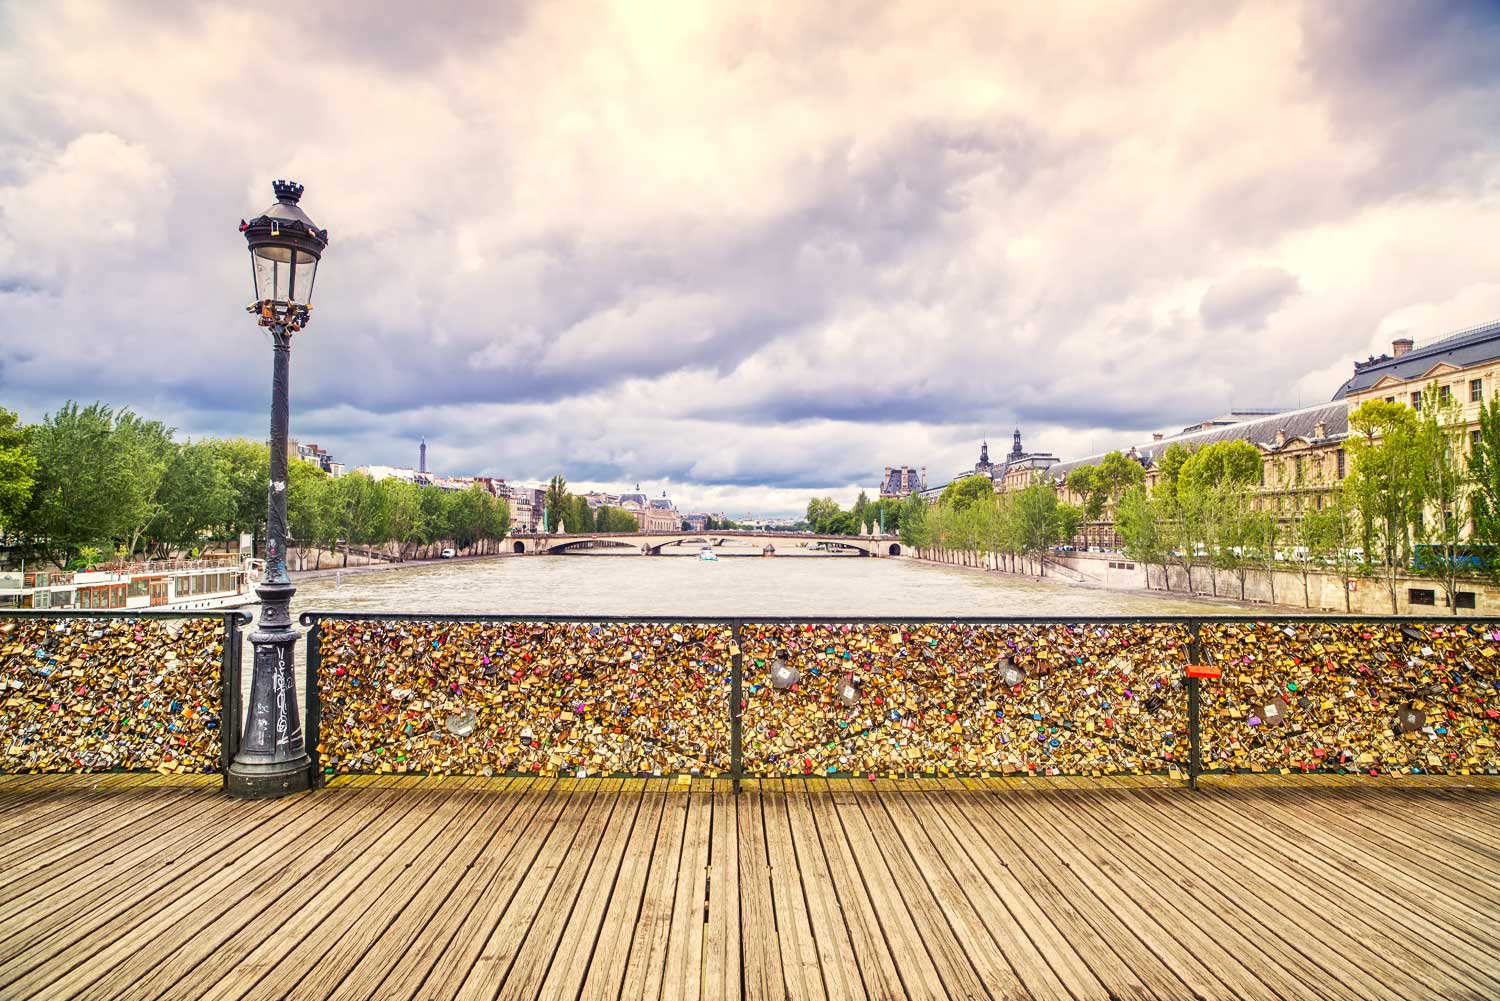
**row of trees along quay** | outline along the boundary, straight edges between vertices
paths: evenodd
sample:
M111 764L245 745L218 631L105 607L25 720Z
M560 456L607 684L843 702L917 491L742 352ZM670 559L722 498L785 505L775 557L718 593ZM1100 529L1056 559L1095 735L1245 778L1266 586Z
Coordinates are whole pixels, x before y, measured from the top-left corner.
M1186 444L1169 445L1158 461L1160 477L1148 490L1141 464L1116 451L1096 465L1073 470L1062 485L1044 477L1017 492L994 494L988 477L969 477L950 484L933 505L914 495L900 505L899 534L904 545L1000 557L1012 570L1027 566L1040 574L1053 547L1073 539L1081 523L1111 518L1127 557L1146 565L1149 584L1171 590L1170 568L1177 568L1192 592L1195 569L1216 595L1221 571L1236 579L1243 599L1248 575L1263 571L1275 603L1275 572L1300 574L1303 605L1310 607L1309 580L1316 572L1376 581L1386 590L1395 614L1403 579L1420 576L1441 588L1454 615L1461 586L1475 582L1500 583L1500 398L1483 402L1476 428L1463 423L1457 404L1433 387L1422 396L1429 403L1419 412L1403 403L1369 400L1349 414L1348 473L1341 480L1297 480L1311 504L1277 495L1264 482L1260 451L1247 441L1217 442L1195 450ZM1081 505L1061 502L1057 489L1064 484Z
M14 413L0 409L0 533L25 556L47 559L60 568L76 568L109 558L155 558L221 545L232 549L242 532L260 540L265 536L269 447L246 439L177 440L173 428L100 403L83 406L70 402L34 425L21 425ZM349 546L395 547L400 559L428 556L443 546L470 553L494 552L511 527L509 505L477 484L461 492L353 473L334 478L313 463L293 460L288 466L287 505L288 526L302 564L321 566L324 553L335 554L341 544L346 565Z

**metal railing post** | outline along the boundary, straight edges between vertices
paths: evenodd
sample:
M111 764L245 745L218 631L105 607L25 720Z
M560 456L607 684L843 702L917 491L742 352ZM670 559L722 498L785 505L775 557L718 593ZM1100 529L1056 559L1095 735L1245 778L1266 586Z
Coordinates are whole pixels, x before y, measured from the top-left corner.
M240 630L242 613L236 611L225 614L221 674L220 713L221 752L220 767L223 788L228 789L228 769L239 749L240 722L240 698L242 643Z
M321 620L314 614L311 618L311 627L306 637L306 662L307 666L306 685L306 746L310 761L309 788L314 790L326 786L320 754L321 704L320 676L321 662Z
M743 770L743 756L741 719L743 712L742 678L743 672L743 656L740 644L741 634L738 620L731 622L731 683L730 706L731 769L734 793L739 794Z
M1190 789L1197 790L1197 780L1201 770L1200 699L1201 679L1190 673L1187 679L1188 693L1188 715L1189 745L1188 784ZM1189 664L1201 664L1202 650L1199 635L1199 623L1193 620L1189 625L1190 638L1189 653Z

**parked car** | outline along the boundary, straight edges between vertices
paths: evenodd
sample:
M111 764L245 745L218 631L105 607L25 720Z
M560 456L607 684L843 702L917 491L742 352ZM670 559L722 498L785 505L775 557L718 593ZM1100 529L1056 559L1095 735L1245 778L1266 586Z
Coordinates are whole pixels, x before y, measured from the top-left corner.
M441 551L441 558L446 559L454 558L455 554L455 550L451 548L446 548Z

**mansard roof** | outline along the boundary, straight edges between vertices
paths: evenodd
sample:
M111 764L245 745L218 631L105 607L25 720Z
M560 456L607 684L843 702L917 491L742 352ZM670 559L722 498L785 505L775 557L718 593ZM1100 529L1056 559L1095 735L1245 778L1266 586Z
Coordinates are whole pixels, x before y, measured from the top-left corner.
M1176 435L1132 446L1143 465L1150 466L1171 444L1181 444L1194 449L1222 441L1246 440L1269 451L1278 450L1276 439L1278 432L1285 431L1286 440L1300 439L1310 442L1336 441L1345 438L1348 432L1348 404L1341 399L1328 403L1217 427L1204 431ZM1074 469L1097 464L1107 452L1053 465L1047 472L1056 479L1061 479ZM1324 438L1316 435L1318 423L1324 424Z
M1341 386L1334 396L1335 400L1344 399L1348 394L1369 389L1387 377L1404 382L1423 378L1436 367L1445 363L1459 369L1500 358L1500 321L1492 322L1443 337L1396 357L1384 356L1365 362L1355 362L1355 374Z

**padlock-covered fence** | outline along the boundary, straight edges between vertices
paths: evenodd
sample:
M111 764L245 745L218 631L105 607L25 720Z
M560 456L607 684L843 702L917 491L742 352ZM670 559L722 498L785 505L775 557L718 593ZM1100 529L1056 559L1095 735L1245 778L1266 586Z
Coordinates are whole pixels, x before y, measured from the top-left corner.
M463 774L796 776L801 775L1103 775L1161 773L1189 778L1201 771L1330 771L1386 774L1500 772L1500 625L1447 618L1358 620L1345 617L1103 617L1095 619L633 619L308 613L310 670L319 681L308 722L323 772L433 772ZM1221 675L1201 681L1186 676L1190 664Z
M86 615L11 611L0 613L0 772L83 772L141 770L186 774L224 772L237 746L237 727L224 722L237 719L238 695L230 683L238 674L240 626L250 620L246 612L90 612Z

